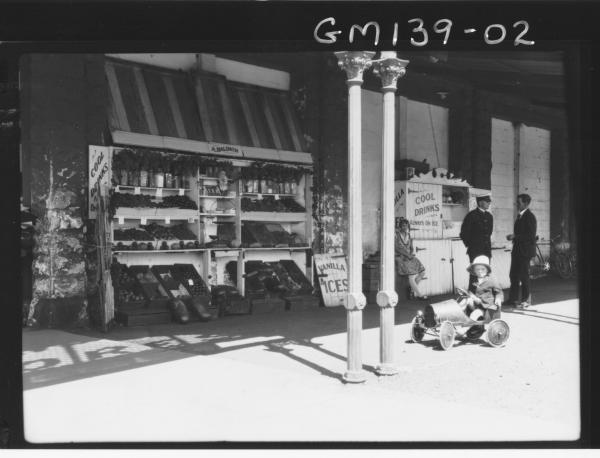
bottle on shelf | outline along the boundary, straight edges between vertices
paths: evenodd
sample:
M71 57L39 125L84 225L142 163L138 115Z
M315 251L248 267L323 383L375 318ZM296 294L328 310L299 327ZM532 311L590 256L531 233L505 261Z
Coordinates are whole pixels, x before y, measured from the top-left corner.
M139 173L139 186L142 187L147 187L149 186L149 182L148 178L149 172L148 173L149 165L147 159L143 159L141 167Z

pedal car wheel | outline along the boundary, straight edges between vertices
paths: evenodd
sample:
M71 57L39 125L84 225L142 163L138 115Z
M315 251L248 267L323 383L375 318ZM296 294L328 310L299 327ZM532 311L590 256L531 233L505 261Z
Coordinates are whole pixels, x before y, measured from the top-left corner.
M439 338L441 346L444 350L448 350L453 346L455 338L456 333L455 329L453 325L450 321L444 321L440 327L439 334Z
M510 334L510 329L507 323L500 319L496 319L488 324L487 335L487 339L491 346L495 347L499 347L503 346L508 339Z
M418 317L414 317L411 322L411 329L410 334L412 341L416 343L421 342L423 338L425 333L425 329L422 324L420 319Z

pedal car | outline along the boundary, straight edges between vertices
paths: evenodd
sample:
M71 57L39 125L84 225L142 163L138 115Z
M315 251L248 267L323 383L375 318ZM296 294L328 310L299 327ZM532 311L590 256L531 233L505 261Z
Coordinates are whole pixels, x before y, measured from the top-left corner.
M426 334L433 335L439 339L441 347L445 350L450 349L453 345L456 337L474 340L480 338L485 332L487 342L494 347L500 347L504 345L510 336L510 329L507 323L500 318L501 310L486 310L481 320L473 320L464 312L464 305L468 295L464 290L457 289L459 295L457 299L452 299L427 305L424 312L420 311L413 319L411 323L411 338L414 343L421 342Z

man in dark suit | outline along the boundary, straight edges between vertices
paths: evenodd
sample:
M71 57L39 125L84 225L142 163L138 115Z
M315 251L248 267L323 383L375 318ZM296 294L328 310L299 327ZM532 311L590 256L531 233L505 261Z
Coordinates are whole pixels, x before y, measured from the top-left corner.
M491 235L493 231L493 215L488 211L491 203L491 198L489 194L476 197L477 208L468 213L464 219L461 228L460 237L467 248L467 252L471 264L476 257L483 255L491 260ZM475 285L476 277L470 274L468 291L475 292Z
M508 303L514 305L520 309L525 309L531 305L529 270L530 260L535 256L537 233L537 222L535 217L529 209L531 198L528 194L519 194L517 197L517 206L519 213L515 222L513 234L508 235L507 239L512 240L513 244L511 256L510 281L511 283ZM521 299L518 298L519 290L521 286Z

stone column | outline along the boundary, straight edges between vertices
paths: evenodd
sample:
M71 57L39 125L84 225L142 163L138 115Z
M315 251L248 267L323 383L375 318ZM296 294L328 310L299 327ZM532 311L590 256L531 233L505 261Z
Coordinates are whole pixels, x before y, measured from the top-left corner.
M398 368L395 362L394 353L394 333L395 319L394 308L398 301L398 296L395 290L395 265L394 254L395 222L394 211L395 149L394 145L395 135L395 94L397 80L405 74L408 61L397 58L395 52L381 52L381 59L374 63L374 73L380 77L382 81L383 100L382 165L381 192L382 200L381 211L380 290L377 295L377 303L380 308L380 363L376 369L379 375L393 375L398 373Z
M356 52L335 52L340 68L346 71L349 94L348 103L348 240L348 293L345 305L347 312L348 357L347 370L343 377L344 381L352 383L358 383L366 381L366 373L362 367L361 341L362 327L362 310L366 304L366 299L362 291L362 202L361 195L362 191L361 178L361 87L363 80L363 73L371 64L371 60L375 53L362 51Z

